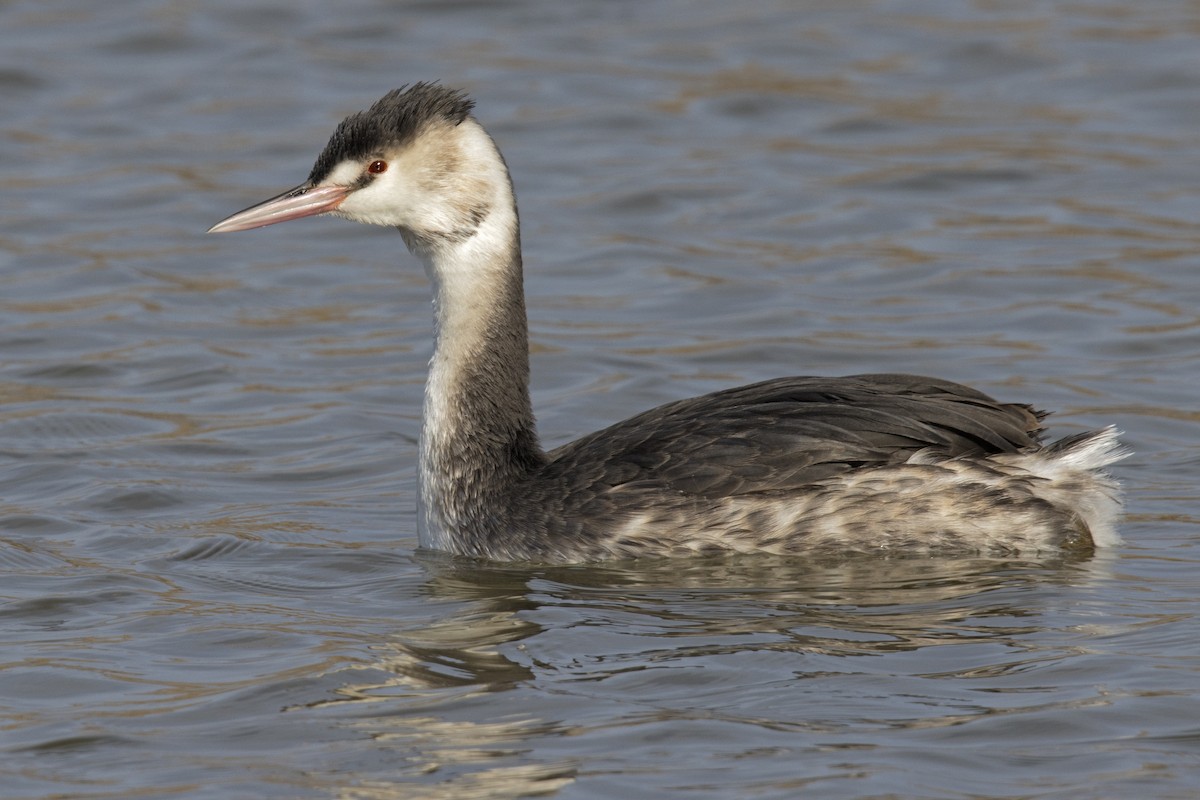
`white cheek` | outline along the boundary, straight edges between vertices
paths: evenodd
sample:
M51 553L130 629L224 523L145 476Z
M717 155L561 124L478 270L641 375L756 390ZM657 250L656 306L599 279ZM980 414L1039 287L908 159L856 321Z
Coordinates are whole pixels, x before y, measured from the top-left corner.
M337 216L369 224L392 226L404 224L411 207L408 201L412 193L405 184L403 171L392 164L390 169L377 175L363 187L352 191L333 213ZM338 164L321 183L329 185L353 186L359 183L365 174L370 160L361 161L344 161Z
M404 186L402 177L396 172L388 172L377 177L368 185L351 193L342 203L336 213L342 216L365 223L392 226L403 226L408 224L412 208L413 193L409 187Z

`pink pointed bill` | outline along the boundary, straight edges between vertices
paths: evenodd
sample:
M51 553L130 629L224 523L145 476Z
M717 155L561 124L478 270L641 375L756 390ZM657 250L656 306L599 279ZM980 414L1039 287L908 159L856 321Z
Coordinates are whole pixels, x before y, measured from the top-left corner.
M327 213L335 210L351 191L351 187L339 186L324 186L312 187L302 185L236 213L211 227L207 233L243 231L310 216Z

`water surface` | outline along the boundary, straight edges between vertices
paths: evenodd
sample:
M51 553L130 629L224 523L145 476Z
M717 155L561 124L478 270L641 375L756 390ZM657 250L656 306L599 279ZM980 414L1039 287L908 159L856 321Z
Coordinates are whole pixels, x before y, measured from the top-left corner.
M969 3L465 2L62 2L0 6L0 642L0 796L16 798L910 797L985 798L1191 797L1200 778L1198 540L1200 333L1200 10L1188 2ZM429 336L428 286L395 233L322 219L223 238L201 233L220 217L301 181L336 121L399 84L423 78L468 88L513 170L522 208L538 420L550 447L665 400L787 373L915 372L939 375L1053 410L1056 435L1117 423L1136 454L1117 469L1129 496L1124 546L1092 559L1027 562L980 558L813 561L749 558L553 569L476 564L415 552L415 442Z

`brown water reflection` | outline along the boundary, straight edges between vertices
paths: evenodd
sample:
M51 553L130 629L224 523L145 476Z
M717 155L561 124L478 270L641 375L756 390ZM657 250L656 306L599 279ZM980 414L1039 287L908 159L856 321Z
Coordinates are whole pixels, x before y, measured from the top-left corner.
M1089 586L1111 580L1112 559L1074 559L1051 564L987 559L845 559L816 564L747 557L595 568L505 567L431 555L421 558L429 577L423 591L440 601L458 601L460 612L374 645L375 659L363 668L373 679L345 684L328 703L363 705L353 727L403 755L408 779L347 787L341 797L521 797L553 793L574 781L583 765L576 759L528 759L558 737L606 737L608 729L685 721L697 713L774 731L835 732L824 720L736 716L727 710L720 679L679 682L678 668L697 675L729 658L782 654L794 659L790 691L803 692L804 681L850 679L855 673L854 660L949 646L996 646L1014 651L1009 661L923 674L929 680L999 679L1070 656L1057 647L1037 648L1020 642L1044 629L1046 587ZM639 698L654 698L651 713L641 699L629 710L613 695L616 712L570 722L554 713L565 705L606 696L606 684L635 679ZM528 694L532 688L561 699L482 724L468 711L497 693ZM923 716L901 724L923 730L962 724L984 712Z

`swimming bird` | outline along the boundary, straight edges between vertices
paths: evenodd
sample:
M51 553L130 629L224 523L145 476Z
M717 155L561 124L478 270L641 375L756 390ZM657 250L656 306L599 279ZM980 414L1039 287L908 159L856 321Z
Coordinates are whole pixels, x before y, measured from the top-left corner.
M1118 542L1119 485L1103 468L1124 456L1115 428L1077 434L1043 446L1042 413L949 381L899 374L780 378L671 402L546 452L539 443L530 401L528 336L517 206L509 172L497 145L472 114L474 103L462 92L434 83L417 83L394 91L339 124L303 184L218 222L209 232L241 231L322 213L397 229L409 251L423 263L433 288L434 346L425 393L419 452L418 540L423 547L494 560L568 563L734 551L805 555L860 551L894 554L958 551L1005 553L1084 551Z

